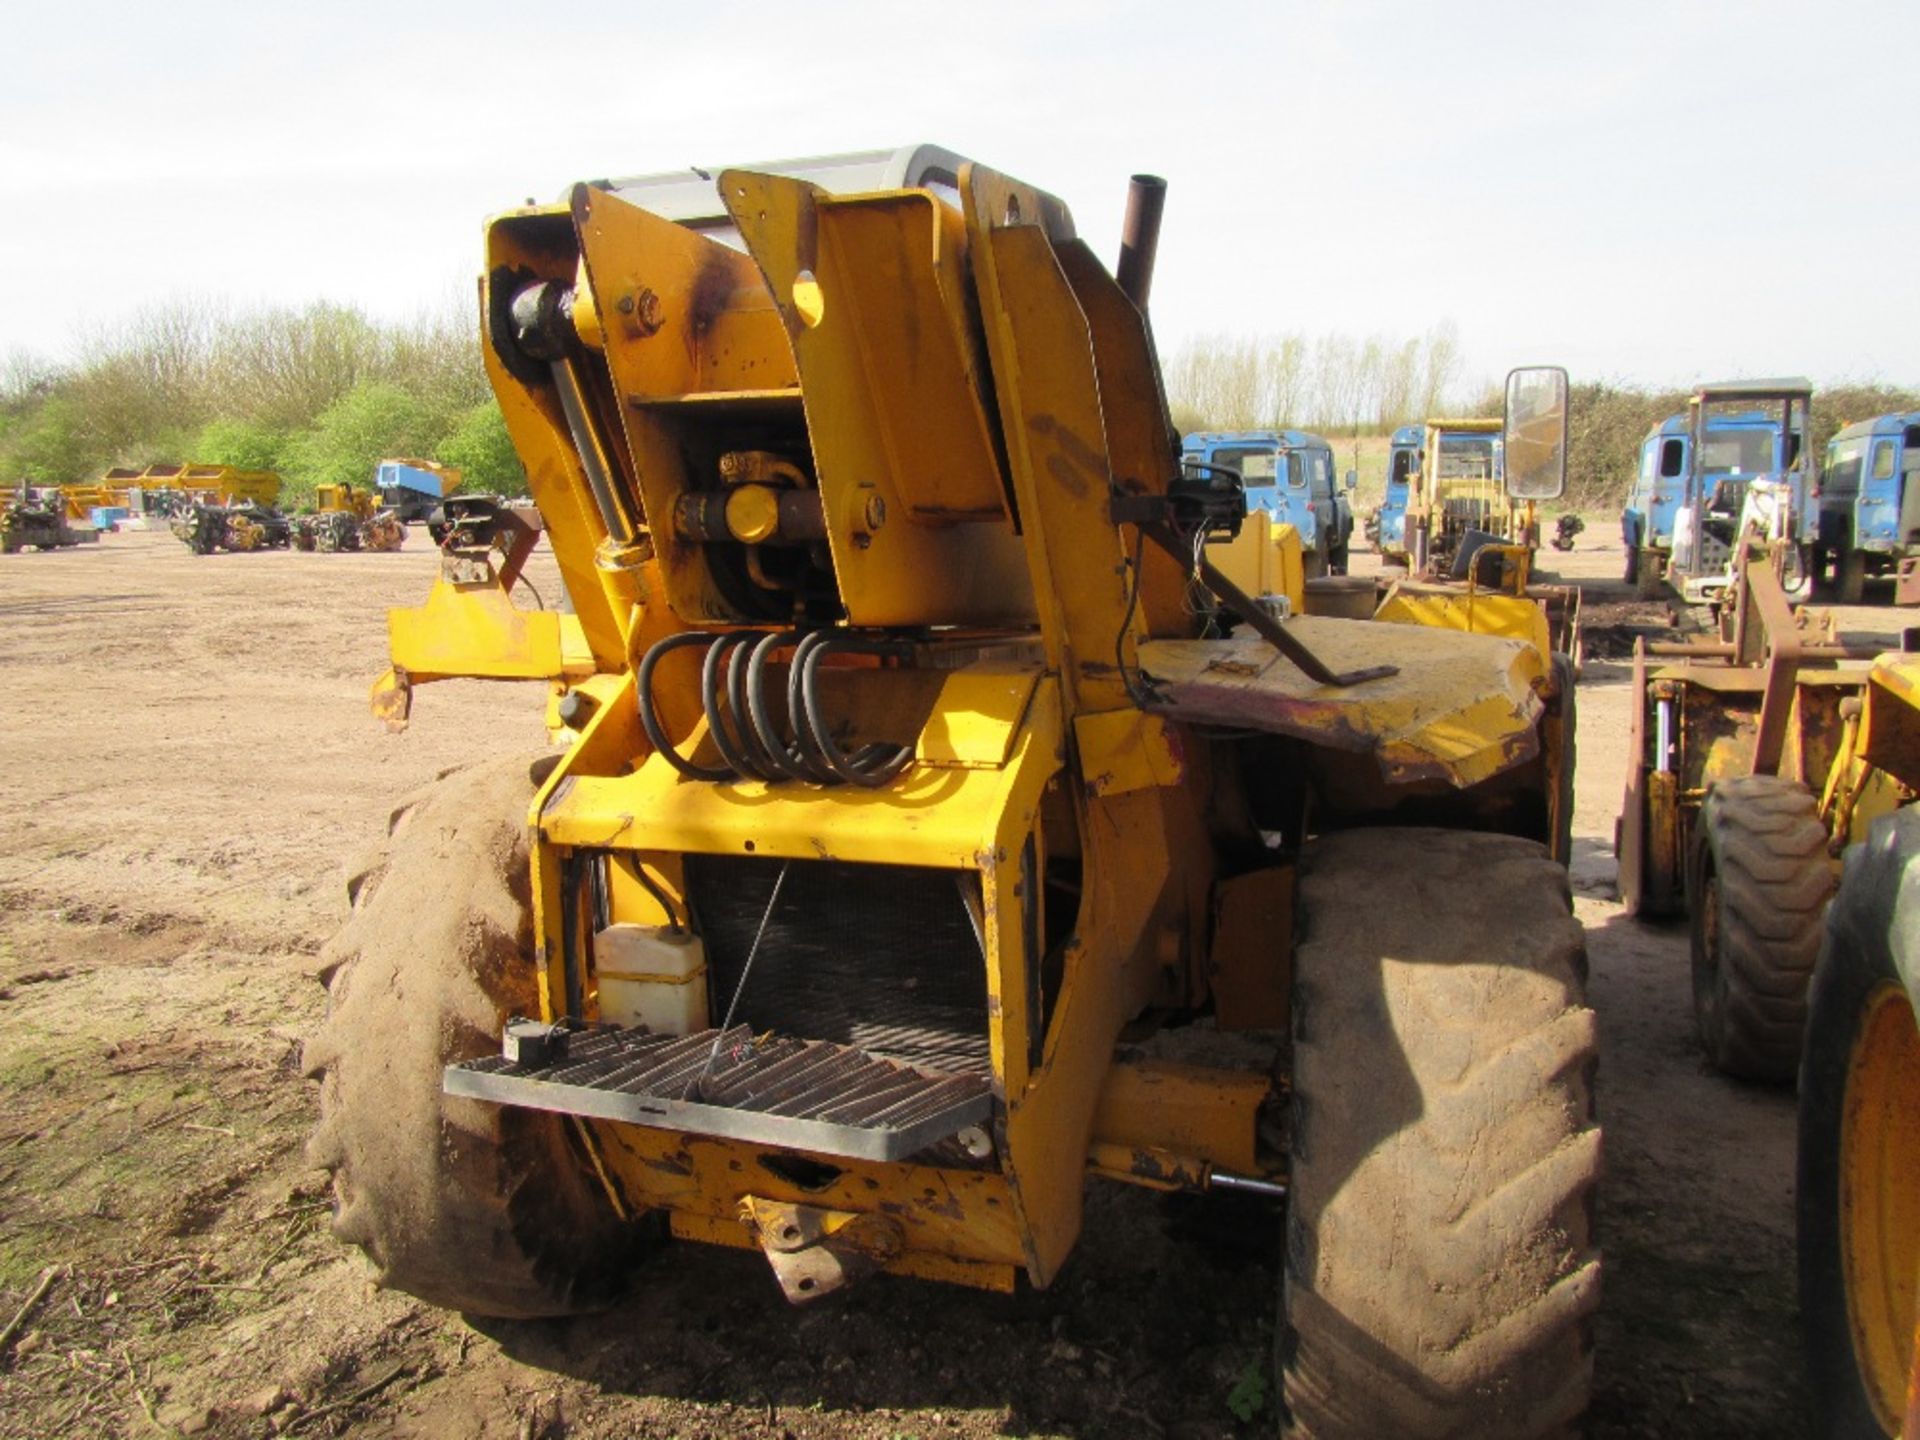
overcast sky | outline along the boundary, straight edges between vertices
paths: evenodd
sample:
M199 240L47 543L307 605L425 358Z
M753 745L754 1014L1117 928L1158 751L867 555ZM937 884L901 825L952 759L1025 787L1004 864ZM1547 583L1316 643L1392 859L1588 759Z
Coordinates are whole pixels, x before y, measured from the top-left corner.
M1589 377L1668 383L1775 372L1920 384L1920 190L1910 174L1920 122L1911 82L1920 4L1571 5L1071 3L592 4L163 4L56 2L10 7L0 99L0 348L68 358L79 335L146 306L192 296L245 305L337 299L390 319L446 304L472 282L483 216L582 178L934 141L1058 193L1111 265L1128 174L1152 170L1172 185L1152 303L1163 351L1204 332L1412 335L1453 320L1473 375L1549 360Z

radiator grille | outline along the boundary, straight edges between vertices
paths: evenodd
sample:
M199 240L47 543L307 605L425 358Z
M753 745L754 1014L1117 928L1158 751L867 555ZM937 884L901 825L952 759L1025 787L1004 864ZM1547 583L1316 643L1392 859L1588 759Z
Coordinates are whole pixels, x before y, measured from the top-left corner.
M946 1072L989 1072L986 965L959 883L976 883L970 874L945 870L793 860L735 1014L735 1023L807 1039L831 1041ZM720 1021L737 985L783 861L753 857L688 856L686 866L690 898L707 947L713 1018Z

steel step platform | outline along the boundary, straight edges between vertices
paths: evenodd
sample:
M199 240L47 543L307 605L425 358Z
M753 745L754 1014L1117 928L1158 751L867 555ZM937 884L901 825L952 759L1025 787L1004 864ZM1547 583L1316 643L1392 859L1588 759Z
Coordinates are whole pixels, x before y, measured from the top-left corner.
M891 1161L907 1158L990 1118L994 1104L988 1076L944 1073L869 1054L852 1046L786 1037L756 1040L746 1025L727 1030L711 1073L700 1080L720 1032L712 1028L682 1038L611 1026L594 1026L569 1033L564 1052L543 1065L519 1064L497 1055L449 1065L442 1086L449 1095L857 1159Z

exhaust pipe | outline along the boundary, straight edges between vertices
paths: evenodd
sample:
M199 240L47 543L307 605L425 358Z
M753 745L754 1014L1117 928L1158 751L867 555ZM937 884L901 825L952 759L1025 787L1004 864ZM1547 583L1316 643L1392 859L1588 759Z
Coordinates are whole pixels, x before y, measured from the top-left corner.
M1116 280L1122 290L1139 310L1144 312L1147 307L1168 183L1159 176L1139 174L1131 178Z

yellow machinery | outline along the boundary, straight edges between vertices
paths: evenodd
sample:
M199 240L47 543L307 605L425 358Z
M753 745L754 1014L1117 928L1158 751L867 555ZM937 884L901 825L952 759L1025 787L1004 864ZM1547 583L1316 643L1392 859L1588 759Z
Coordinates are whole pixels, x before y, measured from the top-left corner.
M405 543L406 526L396 513L381 506L378 495L366 488L345 483L316 485L313 512L296 517L293 522L293 545L300 550L323 552L398 550Z
M1914 725L1884 693L1884 678L1912 674L1915 661L1839 641L1828 616L1791 609L1780 579L1778 548L1750 538L1737 553L1719 635L1703 640L1636 644L1633 675L1636 700L1625 794L1616 834L1621 895L1638 915L1691 915L1695 1023L1710 1059L1725 1071L1749 1079L1792 1081L1800 1064L1808 982L1819 948L1823 915L1838 871L1837 856L1873 819L1912 802L1911 766L1894 761L1894 747L1913 743Z
M125 504L133 491L174 491L200 503L274 505L281 488L281 479L276 472L248 470L236 466L192 463L183 465L152 465L142 469L116 468L108 470L94 491L107 498L91 500L90 504Z
M1563 1434L1585 1410L1599 1263L1588 1216L1599 1163L1582 937L1549 845L1564 834L1572 747L1570 678L1530 642L1463 630L1290 615L1250 598L1211 558L1242 527L1245 500L1230 478L1183 476L1145 314L1162 184L1138 178L1117 276L1107 273L1057 198L944 151L921 149L574 188L566 204L510 211L487 228L485 361L539 509L462 519L425 607L394 612L379 711L405 724L414 685L453 674L545 680L570 746L546 759L476 765L400 805L387 843L352 870L353 917L325 951L330 1014L304 1055L322 1097L311 1157L335 1176L336 1234L363 1247L385 1282L468 1312L530 1316L591 1308L632 1282L640 1236L757 1248L792 1301L814 1300L874 1270L992 1289L1053 1283L1078 1240L1088 1179L1285 1201L1282 1395L1291 1426L1317 1436ZM1542 371L1510 377L1509 474L1564 469L1564 388ZM1137 1042L1197 1019L1246 1039L1245 1068L1148 1056ZM568 614L513 603L535 529L545 528L572 604ZM1390 870L1399 903L1374 903Z

